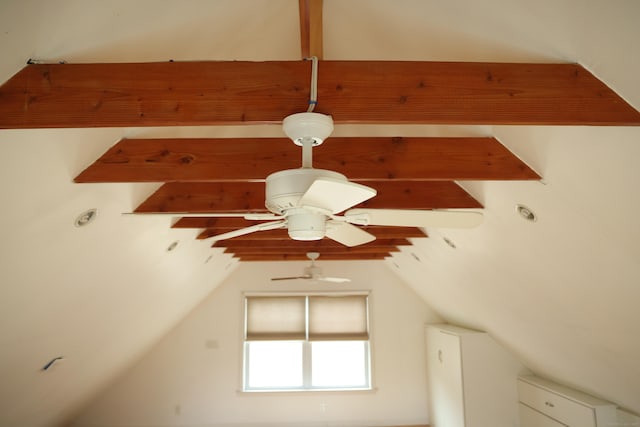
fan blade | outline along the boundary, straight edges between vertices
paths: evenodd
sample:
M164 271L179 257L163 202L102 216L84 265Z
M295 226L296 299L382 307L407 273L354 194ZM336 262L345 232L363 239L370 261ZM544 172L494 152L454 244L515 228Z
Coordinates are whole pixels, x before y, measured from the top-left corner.
M375 240L375 236L365 231L360 228L345 222L333 221L328 221L325 236L346 246L351 247L371 242L371 241Z
M280 220L276 221L268 222L258 224L240 229L212 236L207 239L212 239L215 241L227 239L244 235L259 231L272 230L272 229L283 228L287 225L285 220Z
M246 213L242 215L245 220L280 220L285 218L283 216L270 213Z
M480 225L484 216L481 212L459 211L423 210L368 209L352 209L344 213L344 218L347 222L362 225L402 226L419 227L467 228L471 228Z
M328 178L317 178L311 185L299 201L298 206L302 207L306 206L319 208L328 210L335 214L356 205L373 197L377 194L377 190L360 184Z
M272 281L295 280L298 279L310 279L313 277L309 276L295 276L293 277L287 277L271 278Z
M334 283L344 283L351 282L351 280L347 278L327 277L321 277L317 280Z
M221 213L209 212L211 213L203 212L199 213L189 212L126 212L121 215L142 216L155 216L162 217L160 216L183 217L201 217L224 218L243 218L247 220L277 220L285 218L281 215L277 215L272 213L264 213L260 212L256 213Z

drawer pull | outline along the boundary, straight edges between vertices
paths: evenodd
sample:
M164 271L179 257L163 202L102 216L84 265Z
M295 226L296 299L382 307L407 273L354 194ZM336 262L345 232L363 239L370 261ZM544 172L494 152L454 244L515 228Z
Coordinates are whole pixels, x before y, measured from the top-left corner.
M545 405L549 407L553 407L552 408L556 406L552 403L547 401L545 401Z

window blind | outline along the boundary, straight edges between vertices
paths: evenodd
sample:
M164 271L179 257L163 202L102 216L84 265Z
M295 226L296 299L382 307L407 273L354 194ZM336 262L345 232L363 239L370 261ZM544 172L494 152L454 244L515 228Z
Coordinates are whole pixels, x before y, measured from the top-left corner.
M369 340L368 322L367 295L338 295L326 296L313 295L309 296L251 296L246 298L246 341L267 340L303 340L307 338L311 341L360 340Z
M309 340L313 341L328 340L368 340L367 295L351 295L349 296L309 296Z
M247 297L246 302L246 340L300 340L306 338L306 325L305 306L306 304L304 296L284 296L280 297Z

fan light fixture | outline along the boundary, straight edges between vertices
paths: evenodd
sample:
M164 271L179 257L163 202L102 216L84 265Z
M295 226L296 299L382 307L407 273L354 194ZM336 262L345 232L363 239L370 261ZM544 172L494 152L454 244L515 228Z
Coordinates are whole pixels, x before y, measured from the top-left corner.
M322 239L326 233L326 219L324 215L310 212L300 209L298 213L290 213L288 216L288 234L292 239L302 241L310 241Z

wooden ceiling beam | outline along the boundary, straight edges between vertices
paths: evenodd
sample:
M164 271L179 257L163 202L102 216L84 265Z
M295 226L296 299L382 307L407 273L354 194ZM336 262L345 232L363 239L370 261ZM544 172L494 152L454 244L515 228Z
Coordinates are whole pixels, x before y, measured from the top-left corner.
M394 246L360 247L343 247L341 248L325 248L318 252L320 253L322 258L327 254L362 254L396 252L400 250ZM233 248L226 248L223 253L231 253L238 256L243 255L277 254L297 254L306 255L307 250L299 250L288 248L243 248L235 247Z
M174 182L165 184L134 210L138 213L174 213L257 212L266 212L264 183L257 182L191 183ZM396 181L373 181L365 183L378 191L375 197L357 206L372 208L420 209L482 208L481 204L455 183L450 181L430 181L418 182Z
M394 239L427 237L427 235L422 229L415 227L397 227L367 226L361 228L379 238L386 239ZM197 237L197 239L206 239L216 235L231 231L227 228L221 229L204 229ZM277 235L282 234L288 237L286 230L273 230L273 233ZM249 236L257 236L267 234L265 230L259 232L253 233ZM254 224L257 222L252 222L249 224Z
M0 87L0 128L53 128L120 127L280 123L285 116L307 110L311 64L306 61L272 61L266 62L213 61L205 62L121 63L99 64L29 64ZM584 68L576 64L547 64L381 61L321 61L319 65L318 99L317 112L331 114L335 123L404 124L585 125L640 125L640 113Z
M308 58L314 56L319 59L323 59L323 0L299 0L300 31L301 49L302 58Z
M231 230L250 226L257 223L257 221L250 221L243 218L226 218L204 217L185 217L180 219L172 225L172 228L192 228L205 229L217 232L225 232ZM402 234L402 237L427 237L422 229L417 227L398 227L376 226L363 226L362 229L376 233L381 234L391 230L396 235Z
M290 249L305 252L321 252L326 248L344 248L344 245L329 239L324 239L316 241L296 241L291 239L287 240L246 240L231 239L214 242L212 247L223 248L240 248L279 248L283 250L288 250ZM375 240L359 247L366 247L411 246L412 242L405 238L378 238Z
M263 241L267 240L278 241L289 241L293 240L289 236L286 230L282 229L276 229L274 230L261 231L224 240L223 242L242 241ZM395 227L384 227L386 228L376 229L370 228L366 230L377 238L386 239L403 239L407 238L406 233L401 230L396 232ZM208 233L206 229L196 237L199 239L206 239L211 237L216 234ZM419 237L427 237L426 233L425 235ZM329 240L331 239L325 238L323 240ZM404 227L396 227L401 229ZM223 247L226 244L222 243Z
M263 180L272 172L301 167L301 149L286 138L242 138L238 139L122 139L75 178L75 182L166 182ZM410 180L537 180L541 177L494 138L417 137L409 138L352 138L337 137L327 139L324 144L314 149L314 167L344 173L349 179L361 181L387 179Z
M238 259L243 262L256 261L308 261L306 254L264 254L260 255L249 255L233 256ZM322 256L322 261L345 261L368 260L383 260L391 255L390 253L368 254L353 254L350 253L346 254L327 254L326 256Z

